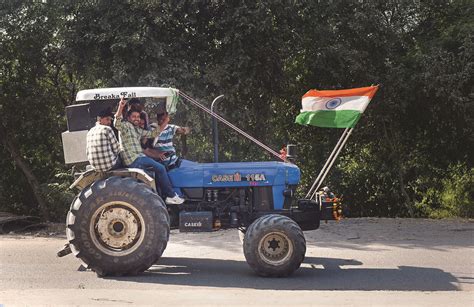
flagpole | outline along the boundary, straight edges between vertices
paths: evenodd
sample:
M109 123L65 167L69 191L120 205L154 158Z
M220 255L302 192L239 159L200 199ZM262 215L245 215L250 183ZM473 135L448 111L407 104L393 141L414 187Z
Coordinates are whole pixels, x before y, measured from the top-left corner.
M316 188L310 198L310 199L314 197L317 191L321 185L330 169L337 158L340 152L341 151L352 132L354 128L350 128L343 142L339 148L337 152L332 160L330 164L327 168L319 182Z
M333 156L337 150L340 144L346 136L347 132L349 129L350 128L346 128L341 136L338 141L336 145L332 151L329 157L326 161L323 167L312 185L305 198L308 199L308 197L312 194L313 190L317 183L327 166L333 158Z

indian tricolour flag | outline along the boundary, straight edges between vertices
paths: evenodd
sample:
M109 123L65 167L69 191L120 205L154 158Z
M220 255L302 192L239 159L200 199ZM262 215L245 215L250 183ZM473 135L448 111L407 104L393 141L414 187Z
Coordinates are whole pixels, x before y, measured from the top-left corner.
M302 108L301 112L296 119L296 123L304 125L312 125L321 127L340 128L354 127L379 87L377 86L371 86L369 87L339 90L309 90L302 98Z

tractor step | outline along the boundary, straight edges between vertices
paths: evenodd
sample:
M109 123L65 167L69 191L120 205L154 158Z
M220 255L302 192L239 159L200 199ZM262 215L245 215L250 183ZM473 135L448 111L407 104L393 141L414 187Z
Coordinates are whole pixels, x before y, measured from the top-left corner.
M59 257L63 257L71 253L72 253L71 249L69 245L69 243L65 244L63 248L57 252L57 256Z

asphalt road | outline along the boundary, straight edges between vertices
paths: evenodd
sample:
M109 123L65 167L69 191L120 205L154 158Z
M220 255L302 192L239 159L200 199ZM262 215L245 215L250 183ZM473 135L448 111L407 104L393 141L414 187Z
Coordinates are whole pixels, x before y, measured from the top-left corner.
M230 230L199 234L184 234L173 230L166 251L158 263L139 276L129 277L98 278L93 272L81 270L79 261L71 255L61 258L56 258L56 252L65 242L65 236L39 237L32 235L0 235L0 306L29 305L133 305L236 305L355 305L474 306L474 221L458 220L368 219L349 219L338 223L322 224L321 229L305 233L307 244L306 258L300 269L289 278L262 278L255 275L245 261L236 230Z

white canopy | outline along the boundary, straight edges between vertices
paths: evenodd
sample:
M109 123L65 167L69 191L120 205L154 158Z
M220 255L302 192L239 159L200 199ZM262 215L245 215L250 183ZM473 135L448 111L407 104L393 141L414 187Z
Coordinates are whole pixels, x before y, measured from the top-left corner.
M141 98L150 97L163 98L167 98L167 101L172 99L172 97L178 94L178 90L172 88L150 87L119 87L115 88L103 88L82 90L77 93L76 97L76 101L104 100L115 99L119 99L122 95L126 98Z

